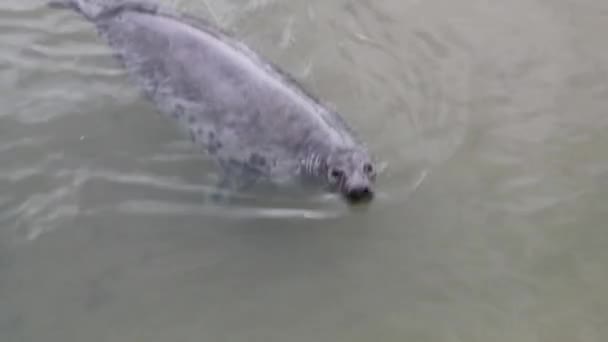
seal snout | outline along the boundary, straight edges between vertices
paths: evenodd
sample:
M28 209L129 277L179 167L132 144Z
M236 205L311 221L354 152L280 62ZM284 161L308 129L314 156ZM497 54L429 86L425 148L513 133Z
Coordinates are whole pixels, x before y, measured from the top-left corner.
M344 195L349 202L353 204L368 202L372 200L374 196L374 193L370 185L359 185L346 190Z

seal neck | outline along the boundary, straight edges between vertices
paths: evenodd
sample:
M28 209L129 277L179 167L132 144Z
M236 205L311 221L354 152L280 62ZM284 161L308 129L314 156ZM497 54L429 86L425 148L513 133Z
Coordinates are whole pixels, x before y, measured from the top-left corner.
M307 155L301 160L300 165L300 174L308 178L312 178L316 179L325 175L327 168L327 158L320 154L312 153Z

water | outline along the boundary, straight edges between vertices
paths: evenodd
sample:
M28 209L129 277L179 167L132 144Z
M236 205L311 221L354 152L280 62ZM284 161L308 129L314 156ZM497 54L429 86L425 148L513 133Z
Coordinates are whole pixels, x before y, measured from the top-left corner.
M215 182L217 171L169 122L161 118L128 81L90 25L71 13L46 9L42 2L5 0L0 5L0 277L0 341L293 341L606 341L608 337L608 232L608 153L608 52L604 33L608 28L608 2L597 0L445 0L317 1L255 0L172 0L179 9L213 19L294 75L329 104L340 110L388 167L380 178L379 198L369 209L352 211L333 197L245 197L228 207L205 205L205 195Z

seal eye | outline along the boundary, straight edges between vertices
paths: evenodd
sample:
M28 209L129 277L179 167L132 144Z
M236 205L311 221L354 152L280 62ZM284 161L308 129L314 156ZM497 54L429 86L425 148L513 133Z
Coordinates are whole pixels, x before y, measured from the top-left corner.
M332 169L330 173L332 179L338 181L336 180L340 180L344 175L344 172L338 169Z
M374 167L369 163L365 163L363 167L363 171L367 174L372 174L374 171Z

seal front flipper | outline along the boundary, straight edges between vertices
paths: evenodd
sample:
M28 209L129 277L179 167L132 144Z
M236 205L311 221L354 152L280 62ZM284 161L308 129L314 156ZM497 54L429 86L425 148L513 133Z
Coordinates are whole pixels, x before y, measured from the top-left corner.
M238 196L234 196L251 190L261 179L260 172L243 163L232 160L229 161L219 161L220 168L222 173L215 187L215 191L212 192L209 197L213 202L222 203L226 203Z
M211 202L215 204L228 204L233 193L233 189L232 182L226 175L222 175L217 183L216 182L215 188L210 191L207 195L207 199Z

